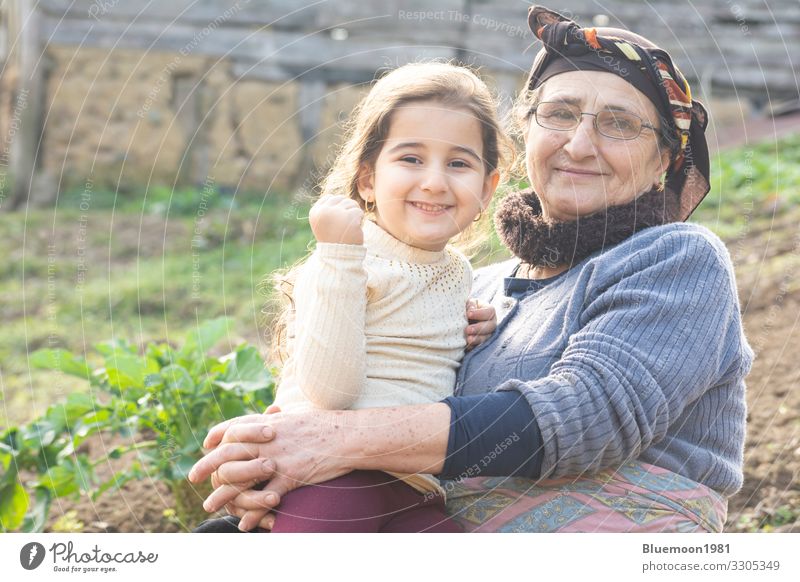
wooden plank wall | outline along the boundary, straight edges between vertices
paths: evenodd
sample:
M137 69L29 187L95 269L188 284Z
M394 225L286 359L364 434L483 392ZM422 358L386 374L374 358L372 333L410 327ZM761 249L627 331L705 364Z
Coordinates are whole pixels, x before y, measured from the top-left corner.
M0 205L9 192L6 176L14 173L14 194L8 206L18 206L28 193L62 189L106 169L109 183L124 182L129 178L115 169L124 165L134 177L151 174L168 183L172 164L181 164L177 182L203 184L213 160L231 176L217 178L232 187L256 187L266 181L284 190L298 190L316 166L324 166L338 134L328 129L348 113L359 93L353 86L370 82L378 70L425 58L449 58L480 66L506 103L521 85L539 45L526 27L527 2L520 0L303 0L8 0L0 11L6 41L1 83L8 98L0 100L0 131L14 123L20 94L28 99L11 154L0 157ZM554 8L584 24L619 26L641 33L668 50L704 100L735 100L730 118L742 120L745 113L800 95L800 0L572 0ZM135 127L139 135L126 150L118 149ZM150 143L158 144L160 157L153 163ZM121 55L116 66L103 55ZM55 71L61 76L56 84L49 83ZM286 151L294 152L289 162L283 160ZM236 143L236 153L223 151Z
M38 4L43 12L42 38L53 44L132 48L148 51L179 51L190 46L193 53L233 58L247 75L277 81L310 75L338 81L357 81L371 78L377 67L412 61L422 57L458 57L497 71L518 73L527 69L536 48L525 22L527 2L511 0L408 0L339 1L295 2L284 0L242 0L227 3L220 0L173 0L154 2L146 0L43 0ZM559 10L587 25L597 17L613 26L623 26L647 36L671 52L689 78L702 81L705 90L743 92L756 98L765 90L778 97L797 95L800 75L800 56L795 49L800 37L800 3L796 0L572 0ZM198 32L215 23L213 33L198 38Z

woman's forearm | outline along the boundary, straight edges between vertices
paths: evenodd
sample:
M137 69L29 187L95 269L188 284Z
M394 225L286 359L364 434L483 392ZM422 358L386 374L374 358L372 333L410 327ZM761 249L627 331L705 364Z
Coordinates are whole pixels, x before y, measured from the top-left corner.
M449 408L444 402L422 405L358 410L332 414L340 419L340 428L333 430L342 431L340 436L343 449L342 461L351 470L380 470L407 473L425 473L438 474L443 468L447 452L451 413Z
M516 391L461 397L451 397L440 403L406 407L370 409L340 413L347 421L346 431L341 435L347 453L343 460L348 470L379 470L410 473L428 473L454 479L464 475L540 477L544 449L538 425L524 397Z
M254 507L273 507L283 495L298 487L327 481L355 470L378 470L402 473L427 473L449 477L479 464L483 475L522 475L537 477L541 461L541 439L535 422L520 395L492 393L478 397L461 397L438 403L399 407L341 411L313 410L305 413L252 415L217 425L209 433L203 445L212 450L195 465L189 475L191 482L200 482L217 470L220 486L207 498L205 508L214 512L235 499L253 498ZM235 484L269 480L263 491L242 492Z

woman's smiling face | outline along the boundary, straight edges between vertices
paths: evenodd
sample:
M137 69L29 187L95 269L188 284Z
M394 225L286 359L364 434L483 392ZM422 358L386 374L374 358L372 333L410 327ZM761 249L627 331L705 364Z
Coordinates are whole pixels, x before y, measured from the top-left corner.
M657 132L644 128L638 138L631 140L617 140L600 135L594 128L594 116L584 115L576 129L565 131L544 129L530 116L526 136L526 167L531 184L541 201L544 218L555 221L575 221L578 217L593 214L607 207L627 204L657 185L669 162L669 152L660 146ZM658 128L660 124L655 106L638 90L622 78L612 73L595 71L573 71L559 74L547 80L542 86L538 101L574 103L582 112L596 114L604 110L625 111L638 115L645 123Z

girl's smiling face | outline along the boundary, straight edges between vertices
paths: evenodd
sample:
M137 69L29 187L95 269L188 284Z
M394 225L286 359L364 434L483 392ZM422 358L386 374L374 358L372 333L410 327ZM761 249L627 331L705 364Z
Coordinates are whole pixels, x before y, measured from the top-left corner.
M375 203L376 223L402 242L421 249L435 251L442 250L449 240L466 228L487 205L497 186L499 175L497 171L487 173L483 159L483 133L479 122L469 111L449 108L435 101L410 102L392 112L388 135L372 168L362 167L358 180L359 195L370 204Z
M645 127L637 139L617 140L600 135L595 128L593 115L583 115L577 128L566 131L544 129L531 115L526 134L526 166L531 185L541 201L544 217L556 221L575 221L578 217L596 213L607 207L626 204L658 184L669 163L669 152L660 146L658 133ZM539 102L567 102L575 104L582 112L595 114L603 110L626 111L636 114L646 123L658 128L660 124L656 109L647 97L625 80L612 73L595 71L576 71L558 74L542 84Z

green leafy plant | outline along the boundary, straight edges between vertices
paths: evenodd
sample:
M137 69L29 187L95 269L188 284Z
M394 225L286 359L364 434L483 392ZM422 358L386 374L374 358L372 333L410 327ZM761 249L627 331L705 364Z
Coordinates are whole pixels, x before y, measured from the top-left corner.
M190 333L180 349L164 343L149 343L141 354L126 341L103 342L94 346L104 363L93 369L86 360L66 350L45 349L33 353L31 359L35 367L58 371L90 381L91 393L71 393L65 403L51 405L45 414L27 425L7 428L0 436L0 529L5 530L41 531L46 522L52 499L88 493L94 499L106 491L118 489L129 480L147 477L165 481L175 494L177 518L188 527L204 515L198 503L203 497L185 480L189 470L201 454L202 442L208 429L221 420L255 411L263 411L273 400L274 381L255 347L243 344L224 356L214 357L207 354L228 332L230 320L223 318L206 322ZM86 439L97 433L130 437L131 443L113 448L106 456L115 459L134 452L136 456L123 469L104 482L97 478L95 467L107 459L91 460L80 448ZM22 474L32 475L23 485Z
M760 218L767 221L797 206L800 200L800 134L793 134L777 140L768 140L723 151L711 160L711 191L693 215L692 221L701 223L711 228L724 238L737 235L746 221Z

